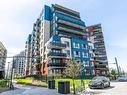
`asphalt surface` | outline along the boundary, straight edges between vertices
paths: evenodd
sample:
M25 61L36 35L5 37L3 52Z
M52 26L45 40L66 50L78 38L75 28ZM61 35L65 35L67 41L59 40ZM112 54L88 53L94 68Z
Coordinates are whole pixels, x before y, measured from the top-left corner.
M79 94L80 95L127 95L127 82L111 82L111 86L109 88L101 89L93 89L87 88L86 90Z

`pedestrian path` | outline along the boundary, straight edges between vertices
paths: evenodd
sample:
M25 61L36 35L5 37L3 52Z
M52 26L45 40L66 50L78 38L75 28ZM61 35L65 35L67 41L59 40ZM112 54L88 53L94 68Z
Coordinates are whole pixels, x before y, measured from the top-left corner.
M34 86L30 86L24 85L16 84L14 85L17 89L18 87L18 89L5 92L1 93L0 94L1 95L66 95L64 94L59 94L56 89L51 89L39 87ZM72 94L65 94L68 95L74 95Z

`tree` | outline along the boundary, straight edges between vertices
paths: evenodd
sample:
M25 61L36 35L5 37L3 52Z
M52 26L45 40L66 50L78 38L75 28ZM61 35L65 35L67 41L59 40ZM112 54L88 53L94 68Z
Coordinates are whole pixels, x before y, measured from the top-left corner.
M74 94L76 94L75 81L76 78L80 76L81 65L80 64L78 61L74 62L70 59L67 66L66 67L64 74L72 79L73 84L73 88Z
M113 68L111 71L111 73L114 77L116 80L116 72Z

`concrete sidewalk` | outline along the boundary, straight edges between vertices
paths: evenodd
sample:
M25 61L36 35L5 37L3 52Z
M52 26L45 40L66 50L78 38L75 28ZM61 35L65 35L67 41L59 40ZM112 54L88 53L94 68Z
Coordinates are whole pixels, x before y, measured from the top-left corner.
M4 92L2 93L0 93L0 95L74 95L72 94L59 94L56 89L51 90L53 89L51 89L39 87L33 86L24 85L16 84L14 86L19 89Z

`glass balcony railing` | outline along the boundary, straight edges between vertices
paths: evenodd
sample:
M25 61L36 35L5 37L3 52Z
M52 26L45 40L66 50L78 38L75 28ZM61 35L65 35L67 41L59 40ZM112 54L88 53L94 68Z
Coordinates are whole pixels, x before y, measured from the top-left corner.
M76 34L85 36L87 34L85 32L81 31L79 31L71 29L65 27L59 26L57 29L61 31L66 31L67 32Z
M53 52L49 52L47 56L51 56L62 57L66 57L67 56L66 53Z
M48 48L62 48L60 49L65 48L66 48L66 44L64 44L60 42L50 42L50 45L49 43Z
M48 66L61 67L67 66L66 65L66 63L48 63Z

